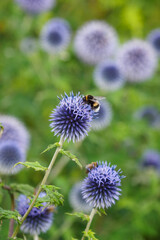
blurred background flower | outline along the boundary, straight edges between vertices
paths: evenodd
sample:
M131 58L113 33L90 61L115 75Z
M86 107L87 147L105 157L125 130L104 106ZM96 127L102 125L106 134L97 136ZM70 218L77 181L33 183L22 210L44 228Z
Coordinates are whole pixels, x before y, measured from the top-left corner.
M152 30L148 36L148 41L150 42L157 53L159 56L160 54L160 28L158 29L154 29L153 32Z

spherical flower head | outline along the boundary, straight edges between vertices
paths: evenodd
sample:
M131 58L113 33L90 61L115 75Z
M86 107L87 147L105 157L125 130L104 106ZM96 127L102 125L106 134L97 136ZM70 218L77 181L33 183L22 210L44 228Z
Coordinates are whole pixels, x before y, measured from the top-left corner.
M23 166L20 164L15 167L13 166L17 163L20 162L24 162L26 158L26 157L23 150L20 148L19 144L14 141L9 140L0 143L0 173L4 175L9 175L18 173L22 168Z
M145 119L148 123L152 125L156 120L158 116L158 114L159 114L157 109L155 107L151 106L146 106L144 107L143 107L137 110L134 115L136 119Z
M121 185L121 179L125 177L124 176L120 176L121 172L120 170L117 171L115 170L116 166L114 165L112 166L106 162L99 162L97 167L95 167L89 170L88 176L84 179L82 186L82 193L83 197L86 201L88 203L96 208L106 208L111 207L112 204L115 204L115 200L119 200L119 195L121 195L121 189L119 188Z
M54 54L62 52L65 48L66 49L70 41L71 37L71 30L69 24L66 20L58 18L54 18L46 23L42 29L40 37L41 46L46 52Z
M31 37L27 37L23 39L22 40L20 43L20 50L24 53L29 54L33 53L37 50L38 46L37 42L35 41L37 40Z
M82 26L78 31L75 37L74 44L74 48L75 52L80 59L85 62L89 64L96 64L106 59L111 56L114 52L118 44L117 35L114 29L108 24L102 21L91 21Z
M42 207L33 207L26 219L21 226L21 228L22 232L27 233L28 233L31 235L38 235L42 232L46 232L51 226L53 221L53 212L51 212L49 208L45 208L43 207L47 204L45 203L44 202ZM22 216L25 214L29 207L30 200L24 195L20 195L17 202L17 209L18 211L21 215ZM46 194L42 192L43 193L40 193L39 197L44 197Z
M142 40L135 39L128 42L123 45L119 51L117 58L119 64L123 75L129 82L142 82L151 78L155 71L157 64L157 58L154 50L150 44Z
M155 50L158 55L160 56L160 28L158 29L156 29L150 32L150 34L148 36L148 40L151 44Z
M37 14L48 11L49 10L55 5L55 0L15 0L20 7L27 12L31 14Z
M60 99L60 103L59 104L53 111L50 117L52 118L50 119L51 123L50 126L54 132L55 135L60 136L64 138L64 140L68 139L68 142L72 140L74 142L84 139L90 129L90 124L92 120L93 116L93 112L90 105L84 103L82 97L79 92L77 95L74 95L72 91L69 96L65 93L65 96Z
M93 77L96 85L101 89L103 90L110 91L114 91L122 87L124 84L125 83L123 75L121 72L121 70L119 64L113 61L106 61L97 65L97 66L95 69Z
M93 130L99 130L103 129L108 126L110 125L112 118L112 110L110 104L106 101L102 100L104 101L100 101L100 109L96 114L96 116L94 116L92 122L91 121L91 126Z
M28 149L30 141L30 136L27 129L26 128L22 122L16 118L12 116L6 115L0 115L0 121L2 124L4 128L4 129L3 133L0 139L0 143L4 142L2 141L11 140L17 142L21 148L25 151Z
M69 200L70 204L76 212L77 211L84 212L84 213L88 213L92 210L92 206L91 206L88 204L86 202L83 198L82 195L82 181L78 182L72 187L72 188L69 194Z
M143 155L141 161L141 163L142 167L147 168L152 168L160 172L160 153L158 151L152 150L146 150Z

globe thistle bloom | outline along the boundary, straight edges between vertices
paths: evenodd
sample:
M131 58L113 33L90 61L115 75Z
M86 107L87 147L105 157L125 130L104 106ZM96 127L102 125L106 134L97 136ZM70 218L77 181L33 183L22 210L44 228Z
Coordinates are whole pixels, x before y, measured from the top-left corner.
M23 39L22 40L20 43L20 50L25 53L29 54L32 53L36 51L38 46L36 45L38 45L36 41L36 39L29 37L27 37Z
M22 168L23 166L19 164L15 168L14 165L19 162L24 162L26 158L26 156L24 152L20 147L18 143L14 141L9 140L0 143L0 173L5 175L9 175L18 173Z
M119 188L121 185L121 179L125 177L119 174L123 173L120 171L122 170L115 171L116 166L114 165L112 166L106 162L97 162L98 166L93 167L92 169L88 169L88 175L84 180L82 186L82 194L85 201L91 205L96 208L107 208L111 206L113 204L115 204L115 200L119 200L119 195L121 195L121 189Z
M80 59L85 62L89 64L96 64L106 59L111 56L114 52L118 44L117 35L114 29L108 24L102 21L91 21L82 26L78 31L75 37L74 44L74 48L75 52Z
M33 207L26 219L21 226L21 228L22 232L27 233L28 233L31 235L38 235L42 232L46 232L51 226L53 221L53 212L50 211L50 208L46 207L46 208L43 207L47 204L45 203L43 203L41 207ZM22 216L25 214L29 207L30 200L24 195L20 195L17 202L17 209L18 211L21 215ZM40 198L45 196L46 194L43 192L41 192L39 196Z
M20 7L27 12L31 14L37 14L48 11L49 10L55 5L55 0L15 0Z
M76 211L80 211L81 213L81 211L85 213L89 213L92 209L92 208L93 207L86 203L87 202L83 199L82 194L82 182L80 181L81 182L77 182L72 188L69 195L69 200L70 204L73 208Z
M53 111L50 117L52 118L50 119L51 123L50 126L54 132L55 135L60 136L64 138L64 140L68 139L68 142L72 140L74 142L82 140L87 134L88 136L88 132L90 129L90 124L92 120L93 116L93 112L90 105L86 104L84 104L82 97L79 92L77 95L74 95L72 91L69 96L65 93L65 96L60 99L60 103L59 104Z
M152 125L156 120L158 116L158 111L155 107L151 106L146 106L144 107L143 107L137 110L134 115L136 119L145 119L148 123Z
M112 110L110 104L106 101L100 101L100 109L99 111L93 119L91 123L91 126L93 130L100 130L106 127L111 123L112 117Z
M127 80L131 82L142 82L150 78L151 78L154 73L157 64L157 60L156 55L154 50L150 44L142 40L135 39L128 42L123 45L119 51L117 58L119 64L121 69L122 73L126 79Z
M158 29L156 29L152 31L151 32L148 36L148 40L151 44L159 56L160 56L160 28Z
M160 153L158 151L152 150L146 150L143 155L141 160L141 164L143 168L152 168L160 172Z
M121 72L121 70L118 63L117 63L113 61L106 61L97 65L97 66L95 69L93 77L96 85L101 89L103 90L110 91L114 91L122 87L124 84L125 83L124 78Z
M16 118L12 116L6 115L0 115L0 121L2 124L4 128L3 134L2 135L0 139L0 143L4 142L2 141L11 140L17 142L22 148L25 152L28 149L30 140L30 136L26 128L23 123Z
M68 45L70 41L71 37L71 30L69 25L68 22L63 19L57 18L56 18L47 22L42 29L40 36L40 40L42 48L43 48L46 52L55 54L60 52L64 50Z

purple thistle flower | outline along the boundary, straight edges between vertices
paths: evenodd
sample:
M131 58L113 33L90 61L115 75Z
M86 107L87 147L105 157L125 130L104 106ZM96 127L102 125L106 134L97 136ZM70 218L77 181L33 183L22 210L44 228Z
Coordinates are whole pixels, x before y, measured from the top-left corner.
M43 203L43 207L33 207L26 219L21 226L21 228L22 232L27 233L28 233L31 235L38 235L42 232L46 232L51 226L53 221L53 211L52 213L48 207L46 207L43 211L43 209L46 204L47 203ZM17 200L17 209L18 211L21 215L22 216L25 214L29 207L30 200L24 195L20 195L18 199ZM43 192L41 192L39 196L40 197L44 197L46 194Z
M82 181L78 182L77 182L72 188L69 194L69 200L70 204L76 212L77 211L81 211L85 213L89 213L92 209L92 208L93 207L86 203L87 202L83 199L82 194Z
M74 142L82 140L87 134L88 136L88 132L90 129L90 124L92 120L93 116L93 112L90 105L84 103L82 97L79 92L75 97L72 91L69 96L65 93L65 96L60 99L60 103L59 104L53 111L50 117L51 117L50 121L51 121L50 127L52 128L52 131L54 131L54 135L60 136L64 138L64 140L68 139L68 142L72 140Z
M130 82L142 82L150 78L151 78L155 71L157 64L157 60L156 55L154 50L150 44L142 40L136 39L134 39L124 44L119 51L117 59L121 69L122 73L126 79Z
M24 149L21 149L18 143L14 141L8 140L9 141L4 141L0 143L0 173L6 175L15 174L20 171L23 167L22 165L18 164L15 168L14 165L19 162L24 162L26 158L26 156L23 150Z
M42 29L40 37L41 46L46 52L55 54L60 52L64 50L68 45L70 41L71 37L71 30L69 24L66 20L58 18L54 18L56 19L52 19L46 23Z
M103 129L108 126L111 122L112 118L112 110L110 104L106 101L100 101L100 109L96 114L96 115L93 119L91 123L91 126L93 130L99 130Z
M121 72L121 70L119 64L113 61L106 61L97 65L94 72L94 79L95 83L100 89L108 91L114 91L122 87L124 84L125 83L124 78Z
M149 150L145 151L142 157L141 162L142 167L147 168L153 168L158 171L160 172L160 153L158 151L152 150Z
M21 121L16 118L12 116L6 115L0 115L0 121L2 124L4 128L3 134L2 135L0 139L0 144L5 141L8 140L14 141L18 143L21 148L25 151L28 149L30 140L30 136L26 128Z
M118 44L117 34L116 33L114 29L108 24L102 21L101 21L95 20L97 21L91 21L83 25L78 31L75 37L74 44L74 48L75 52L80 59L85 62L89 64L96 64L106 59L111 56L114 52Z
M159 56L160 56L160 28L158 29L156 29L150 32L150 34L148 36L148 40L151 44Z
M158 116L159 112L158 111L155 107L151 106L145 106L147 107L143 107L137 110L134 115L136 119L145 119L148 123L152 125L156 120Z
M97 162L98 166L91 169L91 171L89 168L89 172L88 175L84 180L82 186L82 194L85 201L96 208L106 208L111 207L112 204L115 204L115 200L119 200L119 195L121 195L121 189L119 188L121 185L121 179L125 177L120 175L122 173L121 170L115 171L116 166L115 165L111 166L110 163L107 166L107 162Z
M45 12L51 9L55 4L55 0L15 0L20 7L27 12L31 14L38 14L42 12Z

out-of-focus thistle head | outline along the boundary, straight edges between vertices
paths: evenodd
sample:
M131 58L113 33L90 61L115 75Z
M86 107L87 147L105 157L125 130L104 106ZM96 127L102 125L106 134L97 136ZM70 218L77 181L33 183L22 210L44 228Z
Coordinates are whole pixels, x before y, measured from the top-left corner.
M114 165L112 166L106 162L97 162L97 166L93 167L94 168L89 169L88 175L84 180L82 186L82 195L86 202L96 208L107 208L111 206L113 204L115 204L115 200L119 200L119 195L121 195L121 188L120 190L121 183L121 179L125 177L119 174L123 173L120 171L122 170L115 171L116 166Z
M26 219L21 226L21 228L22 232L27 233L28 233L31 235L38 235L42 232L46 232L51 226L53 221L53 212L49 210L51 209L48 207L44 208L44 207L46 204L47 203L43 203L43 206L36 208L38 207L33 207ZM18 211L21 215L22 216L25 214L29 207L30 200L24 195L20 195L18 199L17 200L17 209ZM46 194L42 192L43 193L40 193L39 197L44 197Z
M89 213L92 209L92 208L93 207L86 203L87 202L83 199L82 194L82 182L79 182L75 184L72 188L69 194L69 200L70 204L76 212L77 211L81 211L85 213Z
M155 124L154 123L158 117L159 113L157 109L155 107L151 106L146 106L144 107L143 107L139 109L134 113L134 117L139 120L144 119L150 124L153 125L151 124Z
M47 52L50 53L55 54L61 52L65 49L66 49L70 41L71 37L71 30L69 24L66 20L58 18L55 18L50 20L43 26L40 36L40 40L42 48Z
M143 155L141 160L141 164L143 168L152 168L159 172L160 174L160 153L158 151L152 150L146 150Z
M119 65L121 69L122 73L126 79L127 80L131 82L142 82L151 78L155 71L157 64L157 60L155 52L152 46L148 43L142 40L134 39L124 44L120 49L117 58Z
M148 36L148 40L152 45L155 50L160 57L160 28L158 29L156 29L150 32L150 34Z
M28 149L30 140L30 136L26 128L22 122L16 118L12 116L6 115L0 115L0 121L2 124L4 128L3 134L2 135L0 139L0 144L5 141L7 140L11 140L18 143L21 148L25 151Z
M23 166L20 164L15 167L13 166L17 163L20 162L24 162L26 158L26 156L23 150L24 149L21 149L18 143L12 140L7 140L9 141L4 141L0 143L0 173L4 175L9 175L18 173L22 168Z
M68 140L68 142L72 140L74 142L82 140L87 134L88 136L88 131L90 130L90 126L93 116L93 110L92 110L90 105L84 103L82 97L79 92L76 96L74 95L72 91L68 96L65 92L65 96L61 96L59 105L54 109L50 117L52 118L50 119L51 123L50 126L55 135L60 136L64 138L64 140Z
M100 89L108 91L114 91L122 87L124 84L125 83L123 75L121 72L121 70L119 64L113 61L106 61L97 65L94 72L94 75L93 75L95 83Z
M118 43L117 35L114 29L108 24L102 21L91 21L83 25L78 31L75 37L74 42L74 48L75 52L80 59L85 62L89 64L96 64L106 59L112 55L113 55Z
M91 126L93 130L99 130L103 129L108 126L111 122L112 118L112 110L110 104L106 101L102 100L104 101L100 101L100 109L98 113L97 112L95 118L94 116L92 121L91 123Z
M15 1L22 9L31 14L37 14L48 11L49 10L54 6L56 1L54 0L15 0Z

